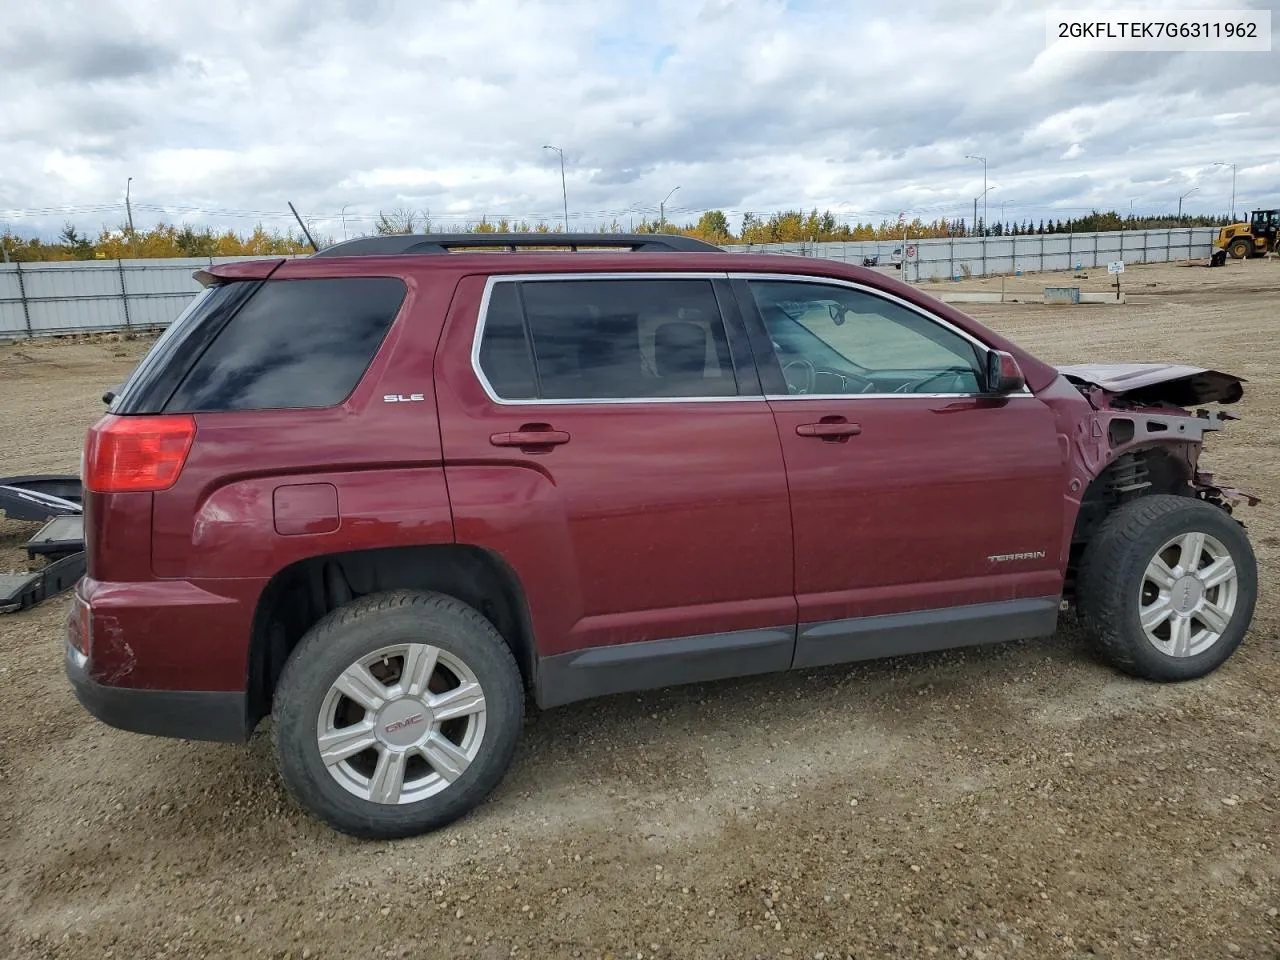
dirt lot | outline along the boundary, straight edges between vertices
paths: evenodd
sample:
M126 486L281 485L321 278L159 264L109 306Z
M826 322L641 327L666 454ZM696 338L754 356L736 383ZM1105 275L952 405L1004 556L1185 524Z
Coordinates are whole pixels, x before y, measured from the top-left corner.
M1255 628L1237 655L1209 680L1165 688L1124 679L1090 659L1069 627L1052 640L614 698L531 716L515 768L491 801L471 817L433 836L393 844L359 843L331 833L297 811L275 780L264 730L246 747L149 740L100 726L77 707L61 673L62 599L0 621L0 697L8 706L0 744L0 955L11 957L641 957L1025 957L1280 958L1280 697L1280 597L1280 264L1251 262L1222 268L1134 267L1124 276L1130 303L1116 307L973 306L973 313L1053 361L1168 359L1208 364L1249 378L1240 421L1211 439L1206 466L1265 500L1245 515L1264 570ZM75 470L82 431L101 412L99 393L129 372L145 343L26 343L0 348L0 472ZM0 569L19 563L31 526L0 521Z

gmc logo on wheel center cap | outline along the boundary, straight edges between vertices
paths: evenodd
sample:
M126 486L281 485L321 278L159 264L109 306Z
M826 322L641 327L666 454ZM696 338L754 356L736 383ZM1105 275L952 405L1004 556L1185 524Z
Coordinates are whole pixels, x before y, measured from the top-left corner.
M416 724L422 722L424 718L424 714L418 713L398 721L394 721L386 726L384 729L387 734L391 734L408 727Z

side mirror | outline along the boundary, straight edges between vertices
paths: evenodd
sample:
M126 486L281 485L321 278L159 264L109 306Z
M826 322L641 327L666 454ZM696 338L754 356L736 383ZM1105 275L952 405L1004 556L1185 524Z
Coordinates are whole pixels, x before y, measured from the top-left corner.
M1026 386L1025 377L1013 355L1003 351L993 350L987 354L986 392L991 395L1006 395L1020 391Z

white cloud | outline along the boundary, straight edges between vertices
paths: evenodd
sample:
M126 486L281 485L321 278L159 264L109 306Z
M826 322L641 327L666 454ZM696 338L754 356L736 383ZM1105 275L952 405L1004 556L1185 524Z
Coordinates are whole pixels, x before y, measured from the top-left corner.
M135 221L144 224L165 210L247 230L259 215L289 226L288 199L336 233L342 208L348 222L370 224L379 209L429 209L437 228L483 215L560 218L559 160L543 143L565 148L571 225L588 227L656 205L676 185L668 214L685 221L704 208L761 212L786 206L829 207L863 218L907 212L963 217L982 188L982 168L964 154L987 155L992 194L1037 217L1092 205L1174 209L1177 196L1198 183L1187 210L1226 210L1231 179L1214 160L1238 161L1238 195L1263 201L1275 178L1264 163L1280 153L1280 58L1266 54L1078 54L1046 49L1044 4L998 0L925 0L903 5L815 0L475 0L281 0L277 2L170 0L51 1L7 10L0 48L7 88L0 106L0 137L6 145L0 218L52 233L68 218L89 230L124 218L99 208L122 203L125 179L132 175Z

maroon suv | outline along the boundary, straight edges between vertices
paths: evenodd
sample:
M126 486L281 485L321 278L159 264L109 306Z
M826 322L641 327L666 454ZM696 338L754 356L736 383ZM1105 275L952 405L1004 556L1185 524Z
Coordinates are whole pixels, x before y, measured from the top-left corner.
M157 342L87 436L83 466L89 563L68 622L67 671L82 704L107 724L180 739L244 740L271 714L280 774L300 803L338 829L366 837L404 836L440 826L474 807L503 777L517 744L527 694L542 708L605 694L1053 634L1061 611L1074 606L1100 652L1120 669L1149 680L1178 681L1210 673L1241 643L1254 613L1258 567L1232 501L1197 465L1203 438L1227 416L1185 408L1240 399L1241 379L1211 370L1156 364L1054 368L920 290L874 271L818 259L731 253L679 236L374 236L337 245L306 259L246 261L200 272L205 289Z

